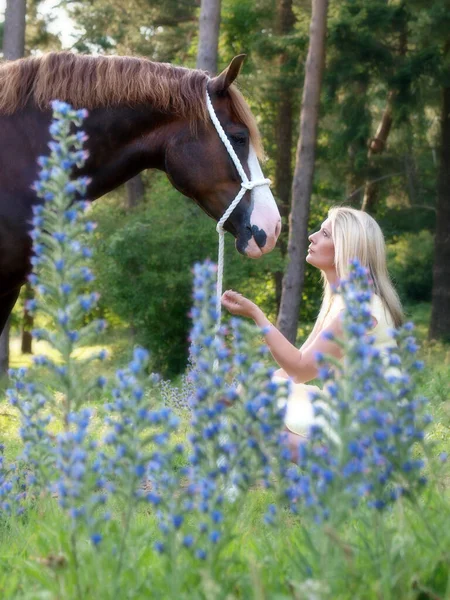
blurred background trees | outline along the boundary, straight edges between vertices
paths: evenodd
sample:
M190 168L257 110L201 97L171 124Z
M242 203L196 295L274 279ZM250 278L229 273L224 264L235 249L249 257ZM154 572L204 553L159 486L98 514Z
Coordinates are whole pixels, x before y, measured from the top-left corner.
M376 217L386 234L391 272L404 303L432 302L430 336L441 340L450 336L450 0L329 0L325 62L321 92L313 185L308 201L309 221L301 236L319 226L331 204L345 203L368 210ZM27 1L25 54L61 48L61 38L51 29L51 5L64 4L73 22L73 51L132 54L188 66L222 70L236 53L248 54L238 83L257 116L268 156L263 172L272 179L285 226L276 251L255 263L237 255L232 239L227 239L225 283L251 295L276 320L282 293L282 278L289 260L287 243L294 171L312 6L311 0L210 0L211 7L220 9L217 38L217 16L201 23L212 23L203 35L215 40L205 55L211 63L201 62L200 17L208 7L204 0L105 0L53 2ZM121 325L152 350L156 366L171 375L185 366L189 320L191 264L208 256L215 260L217 240L214 225L197 207L174 191L160 173L146 172L136 181L95 203L94 212L98 223L96 260L105 313L117 329ZM320 296L319 274L307 265L298 297L298 321L301 334L317 312Z

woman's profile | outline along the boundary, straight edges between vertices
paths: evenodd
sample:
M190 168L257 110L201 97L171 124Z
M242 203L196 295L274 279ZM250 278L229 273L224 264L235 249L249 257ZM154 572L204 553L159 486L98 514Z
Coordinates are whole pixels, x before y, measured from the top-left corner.
M389 331L400 326L403 320L402 308L397 294L390 280L387 268L384 236L377 222L367 213L348 207L334 207L329 210L328 217L322 224L320 230L308 236L310 242L306 261L321 271L323 283L323 298L321 308L312 331L299 350L292 344L270 322L258 306L240 294L230 290L223 294L222 303L232 314L252 318L256 324L263 329L267 345L279 367L273 379L290 378L293 383L286 409L285 422L292 459L296 460L299 445L305 438L309 427L315 420L310 395L319 388L306 384L317 376L319 367L316 358L318 353L330 355L342 360L342 348L332 340L342 337L342 312L344 305L341 296L336 292L339 282L347 278L351 260L356 259L368 270L373 293L371 304L373 328L370 333L375 339L374 346L382 352L396 344Z

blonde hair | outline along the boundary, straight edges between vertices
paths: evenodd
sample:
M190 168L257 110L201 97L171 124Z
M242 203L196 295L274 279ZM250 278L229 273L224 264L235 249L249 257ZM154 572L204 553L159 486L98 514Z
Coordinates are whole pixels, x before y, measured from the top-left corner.
M348 276L350 261L356 259L369 270L373 291L381 300L391 316L395 327L399 327L403 321L403 312L399 298L390 279L387 268L385 243L383 234L377 222L368 213L348 207L332 207L327 214L330 220L332 237L334 242L335 254L334 262L338 279L343 280ZM322 272L324 288L323 300L318 320L324 319L330 308L333 295L333 290Z

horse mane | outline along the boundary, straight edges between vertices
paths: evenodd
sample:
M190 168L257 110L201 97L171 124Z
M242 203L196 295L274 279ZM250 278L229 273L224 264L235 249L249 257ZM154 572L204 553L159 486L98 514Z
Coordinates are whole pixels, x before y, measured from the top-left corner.
M101 56L79 55L65 51L49 53L38 57L30 57L0 64L0 114L12 114L23 109L31 99L42 110L48 109L51 100L56 99L70 103L75 108L85 108L89 110L95 108L122 105L132 106L143 103L151 103L157 110L174 112L194 125L197 121L207 122L209 118L205 100L205 91L209 75L204 71L174 66L166 63L156 63L144 58L124 56ZM262 156L262 146L256 121L243 97L233 84L229 89L232 111L235 117L246 125L249 130L252 143L258 155Z

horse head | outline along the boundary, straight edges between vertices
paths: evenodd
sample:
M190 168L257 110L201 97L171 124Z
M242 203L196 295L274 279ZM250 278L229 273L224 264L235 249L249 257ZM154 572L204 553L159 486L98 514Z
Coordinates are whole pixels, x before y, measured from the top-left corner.
M218 222L241 189L242 178L208 114L205 120L196 124L195 128L186 125L178 129L166 151L165 170L173 185L185 195L196 201L207 214ZM207 80L207 89L216 115L250 182L261 181L264 177L257 157L262 154L258 130L250 110L240 94L232 84L238 75L245 55L241 55L234 58L226 69L216 77ZM281 219L276 203L267 183L247 190L237 206L224 224L224 228L236 237L236 247L238 251L252 258L256 258L273 250L281 229Z

